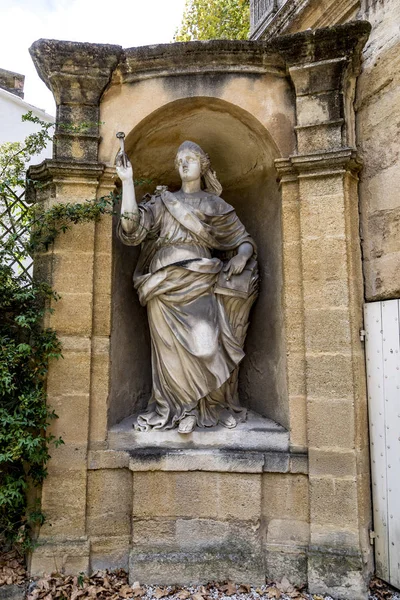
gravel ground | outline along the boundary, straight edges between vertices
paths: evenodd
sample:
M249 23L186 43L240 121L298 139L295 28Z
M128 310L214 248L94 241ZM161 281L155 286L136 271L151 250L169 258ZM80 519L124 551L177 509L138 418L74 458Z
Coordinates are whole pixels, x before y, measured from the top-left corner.
M147 586L139 583L129 584L127 572L121 570L95 573L89 578L82 574L76 577L53 574L38 580L28 580L24 566L23 558L14 551L0 554L0 597L6 597L5 593L8 586L21 586L21 599L24 589L28 589L27 600L122 600L126 599L139 600L232 600L334 600L329 596L309 595L305 589L294 587L285 577L279 582L270 582L265 585L254 587L248 584L236 584L229 581L198 586ZM381 580L375 578L371 582L369 600L400 600L400 591L394 589Z

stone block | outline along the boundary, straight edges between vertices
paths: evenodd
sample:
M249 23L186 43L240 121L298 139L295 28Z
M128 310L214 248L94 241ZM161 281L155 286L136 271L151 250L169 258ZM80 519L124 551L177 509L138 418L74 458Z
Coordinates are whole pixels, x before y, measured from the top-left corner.
M325 309L307 307L306 304L305 319L305 341L308 352L345 352L351 350L351 327L349 311L345 308ZM317 304L315 299L312 304L313 307Z
M290 307L286 307L285 316L286 340L287 351L301 352L305 348L304 331L304 316L303 307L294 309Z
M51 430L52 434L63 439L64 443L68 445L82 445L86 446L88 438L89 414L89 395L75 395L71 394L60 396L49 396L49 404L58 416L51 424ZM54 450L50 453L53 455Z
M294 585L301 587L307 584L307 555L305 551L297 551L294 548L288 547L277 546L273 544L266 544L265 565L267 581L271 581L276 582L280 581L285 577Z
M290 462L289 469L291 473L296 474L303 474L307 475L309 473L308 458L308 454L294 453L290 457Z
M128 572L129 564L129 555L131 544L131 536L118 535L117 537L107 536L96 537L92 536L90 542L90 571L94 572L98 570L110 570L123 569Z
M308 403L308 439L310 447L317 448L342 448L353 449L355 445L354 407L351 400L338 400L332 399L314 399ZM340 372L339 370L337 376L340 377Z
M290 395L289 398L290 432L290 444L292 449L295 448L301 450L307 448L307 404L305 396L294 396Z
M330 549L328 551L338 551L342 552L346 550L352 552L354 549L359 547L360 539L360 532L358 528L351 528L341 527L337 525L311 523L311 527L310 531L311 535L311 543L314 548Z
M318 300L318 305L321 309L324 308L345 307L349 305L350 289L349 285L352 282L348 279L338 279L326 280L322 279L318 280L314 280L306 285L303 291L304 305L308 307L312 307L316 305L316 301Z
M85 535L86 525L86 485L87 474L86 469L76 470L62 470L61 468L56 472L49 472L49 477L44 481L42 491L42 509L46 516L46 520L41 529L41 536L55 539L60 538L70 538L74 536L79 537Z
M307 354L306 365L306 371L308 398L313 399L329 399L333 400L342 399L352 399L354 395L353 366L352 356L343 353L321 353L311 354ZM313 445L318 445L310 437L309 442Z
M334 149L338 149L342 147L342 131L343 119L339 119L319 124L311 124L303 126L298 125L295 129L296 129L298 144L298 150L299 154L309 154L327 151Z
M69 541L61 540L56 543L51 539L42 538L39 542L39 546L34 549L32 556L30 573L32 577L40 577L54 573L60 573L68 575L75 575L79 573L89 574L89 561L90 547L89 542L85 540Z
M98 342L104 341L104 348L93 347L93 351L91 363L91 383L90 404L91 408L90 431L90 438L91 442L105 441L107 438L107 425L108 403L110 380L110 366L109 343L109 337L103 338L93 338L93 344L98 346Z
M303 520L283 519L272 519L268 522L267 531L267 544L277 544L294 546L298 547L303 546L308 546L310 535L310 524Z
M260 473L264 470L288 469L288 454L277 452L273 453L251 452L236 452L232 450L216 450L194 449L171 450L149 449L132 451L129 463L129 469L134 472L165 471L176 472L199 471L247 473ZM287 464L285 469L285 460Z
M72 251L54 252L52 264L52 286L62 297L64 292L77 294L84 293L82 294L92 293L93 287L93 262L94 258L93 251L89 252L83 252L78 249Z
M296 96L300 96L311 94L316 94L327 91L340 89L343 70L346 64L346 60L344 57L336 58L324 60L290 68L290 74L296 88Z
M308 579L309 593L314 594L323 595L327 594L335 598L340 598L346 600L365 600L368 596L368 586L370 574L364 566L362 557L359 553L346 551L336 553L322 552L319 548L316 552L309 551L308 558Z
M109 336L111 332L111 298L112 276L112 257L111 253L97 253L94 271L94 280L93 284L94 288L93 326L93 331L94 335L103 336Z
M315 293L313 286L316 280L323 281L344 280L348 277L347 262L347 247L346 240L342 238L312 239L306 237L302 239L303 278L304 276L304 294L306 295Z
M87 253L90 257L94 250L94 223L91 222L71 225L71 227L64 233L58 234L54 247L56 253L71 252ZM59 197L57 201L61 201Z
M76 352L70 351L63 351L63 358L51 363L47 380L47 390L50 397L60 397L66 395L84 396L90 393L90 367L91 357L89 351Z
M287 368L287 382L289 398L294 397L305 397L306 391L306 375L305 377L306 364L304 352L291 352L286 356Z
M324 196L339 198L338 197L343 196L344 184L343 172L330 172L325 172L318 177L313 174L301 173L299 180L299 193L301 201L301 205L305 202L316 203L320 202L324 203Z
M284 293L286 297L286 303L290 303L290 299L293 295L297 299L298 297L302 298L302 291L301 287L302 275L301 252L301 246L299 241L291 242L284 242L282 246L283 254L283 277L285 284Z
M296 100L297 116L297 121L298 125L302 126L322 124L334 120L340 119L341 115L341 99L339 90L328 90L316 95L309 95L297 96Z
M301 228L303 237L309 237L311 238L320 237L324 238L329 237L342 237L346 234L344 190L340 193L335 195L325 195L319 198L302 198L301 207Z
M342 528L356 529L358 527L357 484L356 479L344 479L325 477L310 477L310 504L311 510L310 515L312 524L333 525Z
M133 547L130 557L130 581L146 581L146 583L171 584L178 582L182 584L191 584L204 583L214 580L220 581L228 579L239 582L251 582L257 585L265 580L259 525L243 524L227 521L195 518L191 519L135 521L133 527Z
M258 519L260 515L261 487L261 475L255 474L220 473L198 472L181 473L163 472L134 473L133 512L134 517L173 517L171 516L247 520Z
M88 470L107 469L111 469L128 468L129 464L129 459L130 457L128 452L122 452L110 450L93 450L88 453Z
M290 465L290 457L289 453L264 453L264 459L263 472L274 472L285 473L289 471Z
M176 526L177 520L172 518L145 518L143 519L134 517L132 521L132 541L133 547L145 551L149 551L155 548L163 548L176 549ZM194 519L188 519L188 523L193 523Z
M274 519L284 520L285 519L308 522L309 518L308 489L309 484L307 476L295 474L270 474L264 473L262 483L262 514L268 522Z
M90 471L88 475L87 510L87 530L89 535L100 536L129 536L131 531L132 489L132 475L128 469L105 469Z
M79 335L86 336L90 336L92 329L92 320L93 298L92 293L77 293L63 292L61 299L57 301L52 301L52 307L54 311L50 318L50 325L61 335L70 335L75 336Z
M291 203L298 206L299 198L299 185L298 180L296 176L291 175L291 179L287 179L281 182L282 208L283 213L284 215L285 208ZM287 164L287 159L277 159L275 163L277 169L279 169L282 160ZM284 177L284 172L281 176Z
M104 215L96 222L95 237L95 251L97 256L101 253L108 255L112 255L112 215ZM110 192L110 190L103 190L103 195L108 195Z
M389 299L394 299L400 297L400 252L396 252L388 255L384 255L378 258L369 260L364 262L365 270L367 274L366 283L366 301L375 301Z
M295 244L300 241L300 207L298 198L296 196L296 200L282 201L282 238L284 244ZM296 189L296 195L298 195L297 187Z
M309 447L309 466L310 474L314 476L324 476L328 475L334 477L356 477L357 473L356 455L355 451L350 451L332 448L325 450Z

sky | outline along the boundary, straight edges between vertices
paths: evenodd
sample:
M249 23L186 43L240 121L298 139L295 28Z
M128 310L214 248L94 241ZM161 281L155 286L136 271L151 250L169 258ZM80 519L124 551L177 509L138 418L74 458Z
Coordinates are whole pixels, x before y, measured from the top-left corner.
M25 75L25 100L30 103L55 115L55 104L51 93L37 74L28 50L35 40L45 38L85 42L118 44L126 48L151 44L171 42L175 32L181 21L186 0L0 0L1 29L0 42L0 67Z

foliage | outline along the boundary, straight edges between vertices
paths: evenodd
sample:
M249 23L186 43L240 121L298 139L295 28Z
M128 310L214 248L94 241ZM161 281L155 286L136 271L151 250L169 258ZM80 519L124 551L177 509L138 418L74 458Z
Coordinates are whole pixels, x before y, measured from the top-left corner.
M182 22L174 37L174 41L183 41L217 39L247 39L249 34L250 20L250 0L186 0Z
M73 224L96 219L106 213L112 213L115 199L111 196L79 204L59 204L47 210L31 206L24 200L26 162L43 150L51 139L51 124L46 123L29 113L22 118L37 124L40 131L28 136L23 143L7 143L0 146L0 540L19 543L24 549L30 546L30 531L33 524L43 522L44 516L36 506L28 510L27 492L30 485L39 485L46 476L46 464L50 456L50 447L63 442L49 433L49 427L56 414L47 406L45 380L50 360L61 358L61 346L54 330L43 326L52 301L57 299L55 292L45 283L32 279L30 269L26 266L34 253L48 248L58 234L65 231Z

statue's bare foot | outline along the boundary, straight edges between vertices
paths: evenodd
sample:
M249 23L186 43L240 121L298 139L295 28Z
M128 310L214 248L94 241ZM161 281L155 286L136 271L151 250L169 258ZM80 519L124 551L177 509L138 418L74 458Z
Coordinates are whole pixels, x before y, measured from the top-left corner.
M236 427L237 423L237 422L233 415L228 415L220 419L220 423L225 427L228 428L232 428Z
M186 434L191 433L194 429L196 425L196 417L192 416L186 416L188 417L184 417L179 423L178 433Z

